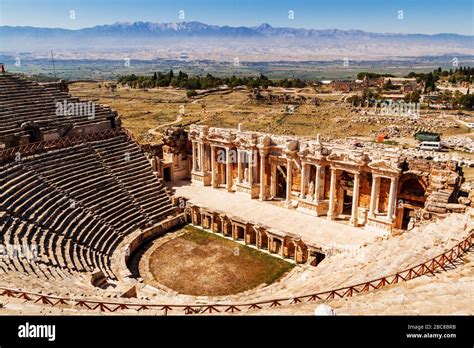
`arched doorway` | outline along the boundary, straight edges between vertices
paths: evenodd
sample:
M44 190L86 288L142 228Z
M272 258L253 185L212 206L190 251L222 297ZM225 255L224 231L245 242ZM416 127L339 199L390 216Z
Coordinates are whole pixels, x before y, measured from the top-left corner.
M41 131L38 125L37 125L33 122L26 122L21 125L21 129L26 132L29 136L29 142L31 143L38 142L42 140Z
M426 190L427 184L419 177L413 174L409 174L402 177L400 181L397 205L397 209L399 212L396 224L398 228L405 230L410 229L414 220L416 220L417 212L424 207L426 199Z

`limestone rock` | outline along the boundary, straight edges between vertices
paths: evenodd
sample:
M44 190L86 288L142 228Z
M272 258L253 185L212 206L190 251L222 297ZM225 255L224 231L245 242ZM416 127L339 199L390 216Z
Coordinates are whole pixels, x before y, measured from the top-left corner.
M454 203L450 204L447 204L446 207L449 211L456 213L464 213L466 210L466 206L462 204L459 204Z
M467 206L471 204L471 199L470 199L467 197L459 197L458 199L458 203L461 204L465 205Z

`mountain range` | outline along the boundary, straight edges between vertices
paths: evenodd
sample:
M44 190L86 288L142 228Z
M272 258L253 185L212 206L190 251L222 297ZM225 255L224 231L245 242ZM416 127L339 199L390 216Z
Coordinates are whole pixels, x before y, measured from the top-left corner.
M142 22L122 23L109 24L74 30L57 28L42 28L27 26L0 26L0 52L28 52L54 49L58 50L84 52L96 52L101 50L150 49L168 51L173 50L191 52L204 52L208 50L218 49L225 55L268 54L270 49L276 57L292 56L302 54L306 56L312 52L316 55L344 55L359 56L363 55L386 56L418 56L423 55L474 54L473 36L444 33L434 35L390 33L375 33L357 30L323 29L324 30L283 27L274 27L266 23L251 27L241 26L237 27L210 25L199 22L159 23Z

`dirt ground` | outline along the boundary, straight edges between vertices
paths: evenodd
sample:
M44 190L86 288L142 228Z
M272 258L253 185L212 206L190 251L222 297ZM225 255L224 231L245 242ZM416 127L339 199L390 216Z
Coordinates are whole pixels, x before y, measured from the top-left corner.
M273 88L269 92L275 96L306 97L308 102L300 105L294 103L292 111L288 111L288 104L277 101L254 101L249 90L220 91L187 99L185 90L170 88L157 88L145 90L132 89L120 86L114 92L104 86L111 82L80 82L70 84L70 93L77 97L94 100L99 103L108 105L118 112L122 119L123 125L133 133L142 142L159 143L164 126L179 123L186 125L195 122L220 127L236 128L240 122L245 130L266 132L277 134L315 137L318 133L327 138L364 137L375 139L375 135L383 127L389 125L403 126L404 118L398 124L369 122L355 123L351 121L359 116L345 100L349 95L338 93L317 93L312 88L294 89ZM461 128L440 128L444 135L465 133L469 130ZM314 98L319 99L318 106L310 102ZM409 142L410 139L393 139L399 142ZM261 91L262 95L267 95L268 91Z
M207 296L213 296L233 294L254 288L262 284L268 284L277 280L295 266L290 263L240 244L192 227L186 226L187 233L171 240L155 250L150 257L150 270L157 282L183 294Z

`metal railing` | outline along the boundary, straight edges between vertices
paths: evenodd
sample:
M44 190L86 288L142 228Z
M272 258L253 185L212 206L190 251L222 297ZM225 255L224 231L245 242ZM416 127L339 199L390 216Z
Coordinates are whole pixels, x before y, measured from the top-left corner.
M16 158L32 155L58 149L69 147L87 142L94 141L103 140L123 134L130 136L121 129L112 129L84 135L72 136L32 143L16 147L0 150L0 160L3 162L7 162Z
M5 163L28 156L43 153L50 151L69 147L92 141L98 141L107 139L121 135L126 135L128 139L136 143L143 152L154 152L151 144L140 144L136 137L130 132L124 128L120 128L118 129L111 129L84 135L71 136L49 140L31 143L16 147L0 150L0 163Z

